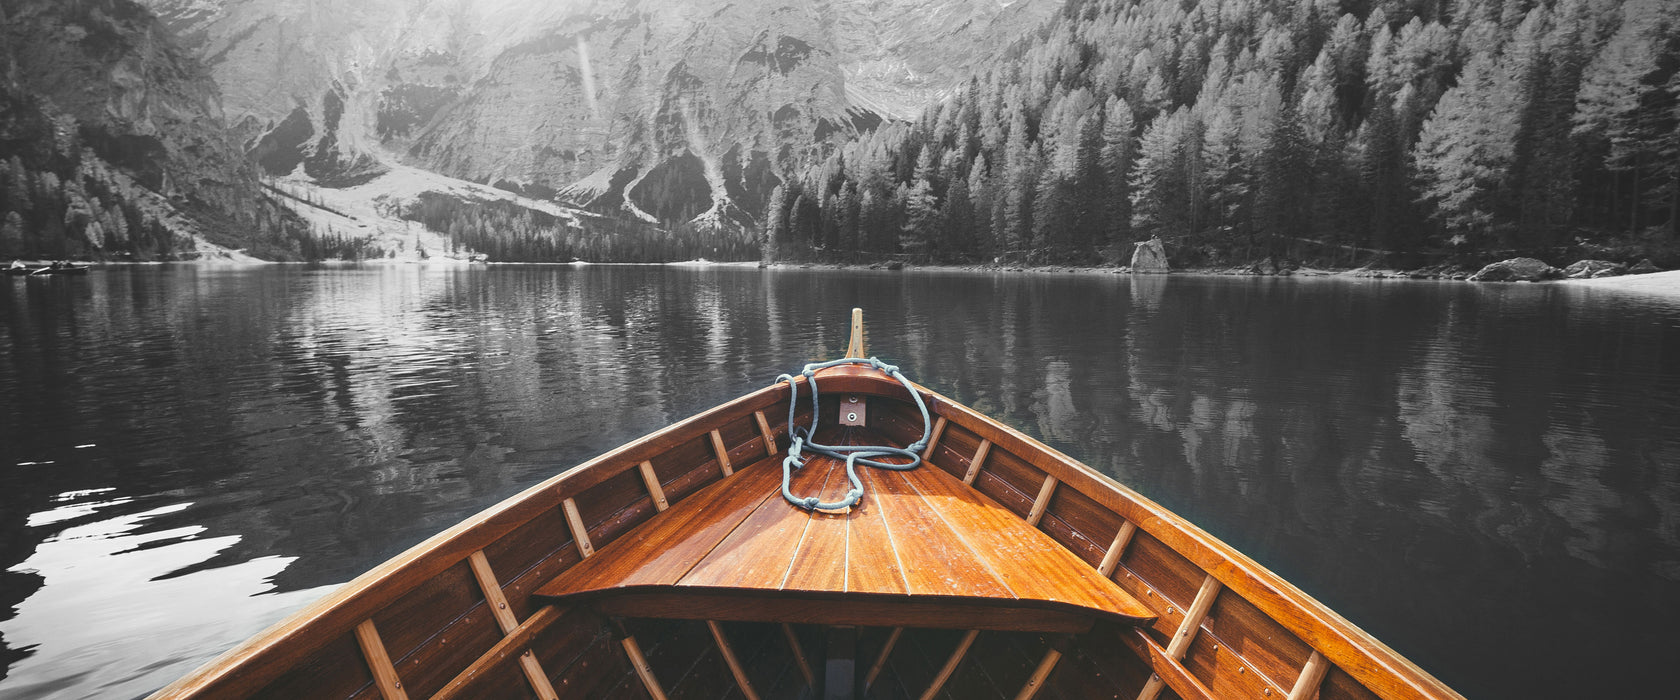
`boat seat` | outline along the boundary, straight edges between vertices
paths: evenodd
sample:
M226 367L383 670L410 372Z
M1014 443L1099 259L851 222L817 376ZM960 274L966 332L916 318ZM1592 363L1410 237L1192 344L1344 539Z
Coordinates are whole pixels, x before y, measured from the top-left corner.
M845 514L810 513L781 498L781 454L761 460L697 492L616 539L534 591L558 604L588 604L608 615L632 617L1081 633L1100 618L1130 625L1149 624L1156 616L1143 604L1019 516L936 467L899 471L858 468L866 493L860 505ZM798 495L819 494L828 502L847 491L844 462L820 456L796 472L791 489ZM871 429L858 427L823 432L843 444L883 444L886 439Z

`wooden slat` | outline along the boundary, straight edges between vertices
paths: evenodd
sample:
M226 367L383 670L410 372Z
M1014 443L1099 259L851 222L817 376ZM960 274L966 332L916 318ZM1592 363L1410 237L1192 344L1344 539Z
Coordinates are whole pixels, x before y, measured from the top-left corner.
M594 548L590 540L587 528L583 522L577 506L575 500L567 497L563 502L563 507L568 525L575 544L581 556L586 559L594 553Z
M815 687L815 682L814 672L805 655L803 647L790 623L782 623L780 627L783 634L790 647L791 652L798 668L808 687Z
M478 550L469 557L470 566L492 612L505 637L515 632L519 625L483 550ZM528 681L541 700L558 700L558 696L534 654L526 649L520 657L520 665Z
M1127 546L1130 542L1137 529L1135 524L1128 520L1123 523L1110 545L1097 569L1099 573L1106 577L1112 575Z
M835 514L824 512L811 513L803 535L787 567L787 574L779 587L783 590L828 591L846 591L847 573L847 541L849 508L847 514ZM820 457L807 464L806 471L818 467L814 462L821 461L829 463L827 480L816 494L822 502L834 502L844 497L849 487L843 462L827 457Z
M849 521L846 563L846 592L853 593L905 594L908 590L894 537L882 512L884 506L874 477L877 469L859 469L866 496L854 509Z
M658 477L653 468L651 461L645 460L640 463L639 467L644 484L653 500L658 512L662 512L668 508L669 504L661 486Z
M773 492L764 494L752 511L712 549L679 578L678 584L685 586L728 586L776 589L786 580L790 562L799 547L812 516L810 512L787 503L778 492L780 470L778 465L767 465L770 474L764 475L743 469L740 478ZM792 491L800 495L820 493L833 468L833 460L814 460L792 474L789 485Z
M1044 480L1026 519L1029 525L1036 527L1042 518L1049 504L1058 482L1054 476L1047 475Z
M945 684L955 672L957 668L978 636L979 630L969 630L962 638L939 672L921 696L919 700L930 700L939 694Z
M1202 621L1213 604L1221 589L1221 584L1211 575L1207 575L1204 580L1192 604L1166 649L1166 656L1175 662L1181 660L1194 639ZM1154 700L1165 687L1165 683L1157 673L1139 694L1138 700Z
M754 415L764 441L767 456L774 456L778 451L778 446L774 434L771 429L766 416L762 410L754 412Z
M633 636L626 636L621 641L621 645L630 661L633 668L649 695L655 700L668 700L644 654Z
M1216 696L1177 660L1170 657L1143 629L1134 627L1119 632L1119 638L1140 659L1151 668L1154 674L1144 689L1148 692L1149 686L1162 684L1171 688L1182 700L1216 700ZM1159 688L1153 692L1158 696Z
M1187 612L1177 632L1169 644L1167 653L1175 659L1182 659L1185 651L1189 646L1207 613L1212 606L1222 587L1219 581L1210 574L1204 580L1190 608Z
M990 440L982 439L963 479L964 484L971 485L979 474L989 453L992 444Z
M845 357L860 358L865 357L864 338L864 330L862 316L862 308L852 308L849 339Z
M904 632L904 627L894 627L866 675L863 685L865 692L870 688L883 669L894 647Z
M1041 688L1063 654L1058 649L1049 649L1028 680L1016 695L1014 700L1031 700Z
M627 533L608 546L608 551L617 553L598 565L591 560L578 564L537 589L537 595L553 596L605 587L674 585L712 551L714 547L767 499L779 499L780 467L773 458L766 458L740 471L732 479L718 481L685 499L666 513Z
M1010 597L1009 588L996 578L970 551L946 522L924 506L925 500L906 480L906 475L913 472L896 472L866 469L862 475L870 497L879 510L902 562L917 562L917 565L902 565L900 571L910 595L976 595L990 597Z
M734 651L724 635L720 625L715 621L707 620L706 624L721 654L734 677L739 688L747 700L758 700L758 696L754 690L746 673Z
M922 454L922 459L925 461L931 458L934 453L946 427L947 423L947 419L943 416L939 416L933 425L930 439Z
M1154 618L1154 613L1036 528L1022 528L1022 522L972 489L964 488L939 470L914 470L906 472L895 472L919 492L934 514L953 526L976 560L995 572L1007 571L1011 574L1003 579L1017 598L1059 602L1138 619ZM902 548L907 538L895 538Z
M726 478L733 474L733 469L728 452L719 430L713 429L709 434L711 443L722 474Z
M374 676L376 685L385 700L407 700L407 696L372 620L368 619L359 624L355 629L355 634L366 661Z
M454 700L461 698L471 697L470 688L487 670L500 664L515 653L520 653L522 659L532 653L527 649L533 640L548 629L563 616L564 611L554 606L544 606L533 613L528 619L513 630L470 666L462 671L439 691L432 696L430 700Z
M1288 700L1309 700L1315 696L1331 665L1319 652L1314 651L1304 667L1288 696Z

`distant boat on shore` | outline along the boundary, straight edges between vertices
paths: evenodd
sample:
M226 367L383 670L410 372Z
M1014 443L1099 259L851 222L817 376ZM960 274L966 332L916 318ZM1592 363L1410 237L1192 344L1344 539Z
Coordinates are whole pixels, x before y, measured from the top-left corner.
M3 270L6 274L14 276L65 275L87 275L90 269L91 265L65 262L57 262L47 263L39 262L29 263L19 260L15 260Z

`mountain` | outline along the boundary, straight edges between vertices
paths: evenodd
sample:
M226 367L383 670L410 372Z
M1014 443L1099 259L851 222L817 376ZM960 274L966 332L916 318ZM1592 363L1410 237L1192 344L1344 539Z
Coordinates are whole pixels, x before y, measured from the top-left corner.
M239 256L237 248L274 258L300 255L308 231L265 197L256 170L225 131L217 86L195 58L175 47L168 34L145 9L128 0L6 0L0 3L0 61L4 70L0 92L0 255L108 258L114 257Z
M745 4L723 0L371 0L355 3L315 0L144 0L202 61L222 87L233 131L269 175L303 178L327 187L363 184L396 162L545 199L557 196L596 211L666 229L683 226L710 231L755 229L769 190L801 159L888 119L907 117L953 88L967 70L1055 11L1055 0L773 0Z

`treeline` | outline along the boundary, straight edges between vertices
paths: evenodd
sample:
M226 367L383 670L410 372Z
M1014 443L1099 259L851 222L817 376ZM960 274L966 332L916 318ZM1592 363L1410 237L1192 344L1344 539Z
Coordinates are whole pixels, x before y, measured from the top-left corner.
M447 235L454 253L481 253L494 262L568 262L576 260L603 262L669 262L705 258L713 260L749 260L757 258L759 244L749 237L685 227L663 229L632 221L581 213L574 218L564 218L506 201L469 200L436 192L425 192L398 212L400 216Z
M95 147L114 144L97 139L91 144L75 119L55 112L35 97L0 88L0 234L0 258L147 261L189 259L197 255L195 240L181 229L190 222L203 230L240 231L248 253L269 260L314 260L367 255L366 242L337 235L321 235L300 218L266 196L254 197L252 209L239 218L185 198L170 198L141 184L132 174L103 158Z
M893 254L931 261L1005 260L1068 263L1124 262L1134 241L1160 235L1180 263L1201 264L1278 257L1340 263L1426 264L1516 254L1654 255L1680 264L1680 13L1672 0L1069 0L1058 17L913 123L883 127L848 144L783 184L772 196L761 242L766 258L870 259Z

